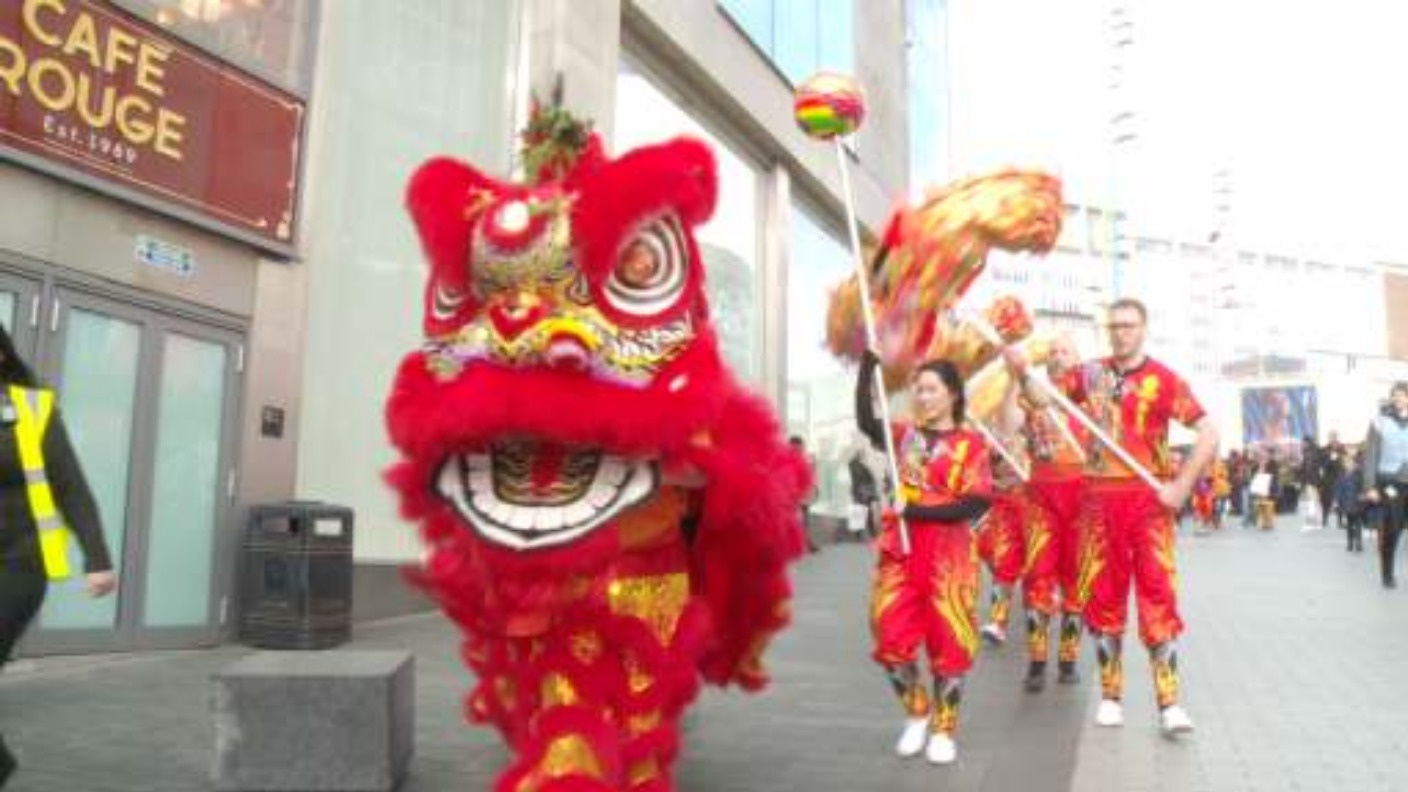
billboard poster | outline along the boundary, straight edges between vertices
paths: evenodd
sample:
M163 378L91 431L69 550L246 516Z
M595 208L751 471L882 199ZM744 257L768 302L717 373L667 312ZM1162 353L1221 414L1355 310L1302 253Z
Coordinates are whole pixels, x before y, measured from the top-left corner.
M1249 448L1259 446L1299 446L1305 437L1316 438L1318 429L1318 406L1316 388L1306 385L1243 388L1241 395L1243 434L1244 445Z

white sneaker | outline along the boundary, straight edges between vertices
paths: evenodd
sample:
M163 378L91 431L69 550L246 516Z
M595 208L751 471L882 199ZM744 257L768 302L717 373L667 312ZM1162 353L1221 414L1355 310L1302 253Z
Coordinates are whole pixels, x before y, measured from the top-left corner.
M1004 630L994 623L990 623L983 626L980 631L983 639L993 646L1001 646L1005 644L1006 640L1006 635Z
M907 719L895 748L896 753L901 757L906 758L917 756L924 750L929 731L929 719L925 717Z
M950 735L942 733L935 733L930 737L926 751L926 758L931 764L942 765L950 764L956 761L957 747L955 742Z
M1180 705L1171 705L1163 710L1160 714L1160 724L1163 734L1167 737L1176 737L1193 733L1194 725L1188 713Z
M1096 714L1096 724L1105 727L1117 727L1122 726L1124 722L1122 703L1114 700L1102 699Z

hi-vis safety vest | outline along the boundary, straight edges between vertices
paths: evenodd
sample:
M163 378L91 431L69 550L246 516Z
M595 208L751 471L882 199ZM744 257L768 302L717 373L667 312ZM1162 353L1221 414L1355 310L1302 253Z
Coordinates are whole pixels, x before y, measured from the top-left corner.
M16 413L14 428L21 466L25 476L28 502L38 533L42 558L47 577L52 580L64 579L71 575L67 552L69 533L59 513L47 477L42 449L43 441L54 407L54 392L43 389L29 389L13 385L8 390L9 399Z

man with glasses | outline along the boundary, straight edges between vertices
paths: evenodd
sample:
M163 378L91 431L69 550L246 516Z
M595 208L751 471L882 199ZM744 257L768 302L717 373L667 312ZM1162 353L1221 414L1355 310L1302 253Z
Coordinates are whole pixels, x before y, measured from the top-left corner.
M1174 553L1175 513L1185 505L1199 475L1215 457L1218 442L1216 429L1182 377L1144 353L1148 309L1138 300L1122 299L1110 305L1108 326L1111 357L1084 364L1072 387L1074 400L1129 454L1165 483L1155 492L1109 449L1094 441L1087 453L1085 515L1087 542L1080 568L1080 587L1089 593L1084 612L1086 626L1096 639L1103 693L1096 721L1103 726L1122 726L1122 645L1131 582L1135 592L1140 637L1150 653L1161 728L1168 737L1192 732L1193 721L1178 702L1179 686L1176 640L1184 628L1177 609ZM1192 428L1198 437L1181 467L1175 467L1168 448L1168 427L1171 420Z

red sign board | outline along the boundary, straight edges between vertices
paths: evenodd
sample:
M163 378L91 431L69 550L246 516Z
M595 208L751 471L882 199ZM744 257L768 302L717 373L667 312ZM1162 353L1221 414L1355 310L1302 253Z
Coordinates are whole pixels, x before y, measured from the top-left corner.
M297 98L259 82L107 4L90 0L0 0L0 155L81 177L97 187L136 191L170 213L220 229L280 253L292 253L304 105Z

